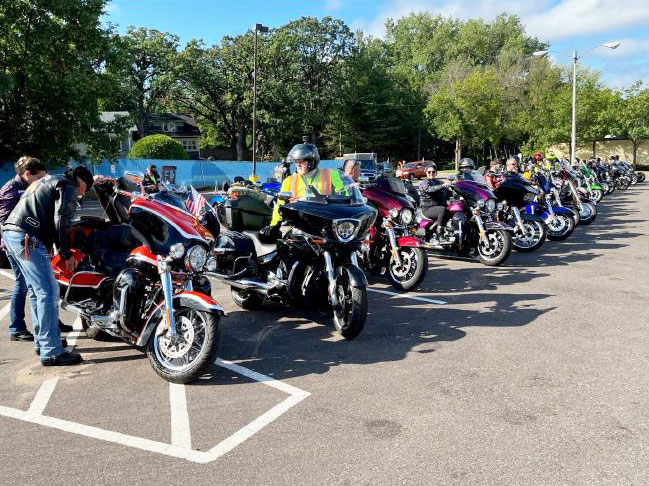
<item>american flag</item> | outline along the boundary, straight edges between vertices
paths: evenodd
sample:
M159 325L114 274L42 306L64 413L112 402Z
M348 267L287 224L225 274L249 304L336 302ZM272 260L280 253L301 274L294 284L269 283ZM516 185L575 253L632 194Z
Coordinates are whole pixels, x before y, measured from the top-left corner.
M192 185L191 189L185 203L190 212L196 217L199 218L204 207L209 205L207 201L202 194L197 191Z

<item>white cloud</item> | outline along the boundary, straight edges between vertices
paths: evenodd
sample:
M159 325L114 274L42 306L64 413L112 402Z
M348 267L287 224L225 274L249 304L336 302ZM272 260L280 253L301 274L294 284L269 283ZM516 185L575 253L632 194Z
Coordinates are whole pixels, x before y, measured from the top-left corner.
M521 18L528 34L543 40L557 40L578 35L592 35L635 25L646 26L649 22L649 0L562 0L557 3L552 3L544 0L532 1L505 2L497 0L444 0L432 2L421 0L392 0L390 4L373 19L369 21L361 22L367 33L382 38L385 34L385 22L388 18L397 19L413 13L428 12L465 20L470 18L492 20L499 14L504 12L517 15Z
M336 11L341 9L343 5L343 0L326 0L326 2L324 8L326 12Z
M110 15L117 14L121 12L120 8L117 4L113 3L108 3L104 8L104 12L106 15Z

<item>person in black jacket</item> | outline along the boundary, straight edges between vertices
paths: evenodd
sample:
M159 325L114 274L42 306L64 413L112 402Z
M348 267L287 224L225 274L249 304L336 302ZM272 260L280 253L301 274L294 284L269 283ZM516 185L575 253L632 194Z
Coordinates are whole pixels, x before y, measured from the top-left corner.
M3 239L8 251L18 264L32 293L30 301L35 318L34 329L36 349L44 366L66 365L77 364L83 359L79 354L67 351L62 347L58 321L59 289L51 267L50 250L55 243L67 273L74 271L77 263L71 252L69 231L77 206L77 201L94 183L93 177L89 170L83 167L78 167L62 176L48 175L32 183L9 216L3 228Z
M428 218L437 222L436 230L437 234L441 234L445 216L447 202L451 195L449 189L450 183L436 179L437 169L435 164L432 164L426 168L426 178L420 186L419 190L421 194L421 206L423 214Z
M161 179L159 174L157 171L157 166L151 163L148 167L145 175L142 180L142 184L146 192L156 192L160 190L161 186Z

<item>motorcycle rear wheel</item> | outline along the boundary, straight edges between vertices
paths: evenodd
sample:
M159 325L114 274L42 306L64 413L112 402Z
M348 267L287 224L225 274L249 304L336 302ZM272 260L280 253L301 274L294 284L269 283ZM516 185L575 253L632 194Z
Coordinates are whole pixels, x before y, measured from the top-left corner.
M252 291L241 290L233 288L231 288L231 296L236 305L243 309L248 310L258 310L261 306L263 304L264 298L256 292Z
M542 221L524 220L523 224L525 228L525 238L517 238L518 230L514 235L512 242L514 249L520 252L531 252L536 250L545 242L547 230L545 225Z
M223 339L223 326L218 315L187 308L174 309L174 317L178 334L180 338L178 343L174 343L167 334L165 318L161 319L155 331L147 343L146 349L149 362L156 373L168 382L184 384L190 382L202 374L216 358Z
M490 244L486 245L479 240L477 248L479 261L488 266L497 266L504 262L508 257L513 245L511 232L503 230L486 231L486 236Z
M554 220L546 224L548 232L547 233L547 239L554 241L562 241L568 238L574 230L575 226L574 219L568 215L562 214L556 214Z
M423 249L414 247L400 247L398 251L403 265L399 265L393 259L390 263L388 271L388 277L392 286L397 289L407 291L416 287L425 278L428 267L427 254Z
M356 338L363 331L367 316L368 303L367 290L365 286L359 287L352 286L346 269L342 268L340 273L336 279L336 287L335 291L338 298L339 304L338 308L333 308L334 320L334 327L342 336L349 340Z

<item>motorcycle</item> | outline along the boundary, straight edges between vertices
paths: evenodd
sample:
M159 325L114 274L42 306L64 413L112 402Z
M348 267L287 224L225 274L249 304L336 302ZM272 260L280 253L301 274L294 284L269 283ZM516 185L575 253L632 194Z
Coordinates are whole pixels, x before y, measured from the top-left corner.
M572 233L576 227L575 218L579 215L574 211L561 205L561 202L558 189L553 186L551 175L547 170L540 169L532 174L531 179L532 184L536 185L540 191L535 201L528 203L524 209L527 214L539 214L545 223L547 231L547 239L555 241L561 241L567 239Z
M60 302L62 308L77 314L87 335L98 340L103 334L109 334L145 351L153 370L165 380L175 383L187 383L198 377L215 359L222 341L222 307L212 299L209 281L202 273L208 254L210 234L186 211L164 201L158 194L135 193L129 190L129 180L134 183L141 175L128 175L118 180L107 179L95 181L95 191L108 219L88 217L72 222L72 252L79 265L73 273L66 272L58 255L52 259L52 267L62 295Z
M498 212L499 219L514 228L512 239L513 246L517 251L526 252L531 252L542 246L546 238L546 226L542 217L534 212L521 211L524 207L534 202L541 192L534 188L528 180L518 175L501 176L493 177L494 185L493 193L502 204L503 209Z
M353 339L361 333L367 317L367 280L358 263L357 252L376 218L376 210L367 206L358 188L350 185L337 195L321 195L313 186L308 185L305 200L292 201L289 193L279 193L277 197L286 202L279 208L285 225L284 237L271 244L260 241L259 230L270 222L272 211L268 205L258 199L243 196L227 200L216 210L223 228L207 263L210 275L230 286L234 302L243 309L257 310L265 300L275 300L288 304L322 305L332 310L335 329L347 339Z
M594 221L597 215L597 205L583 195L579 193L576 180L578 176L568 162L561 162L555 180L558 187L562 205L575 210L579 217L575 224L588 225Z
M468 257L490 266L500 265L506 260L512 250L512 236L513 228L502 222L496 220L496 212L499 208L495 196L484 182L483 175L474 170L468 179L454 181L450 187L456 196L446 207L448 218L438 239L435 230L436 222L425 218L419 213L419 228L416 235L424 238L428 248L438 255L449 257Z
M361 266L373 272L382 274L387 270L389 280L393 287L400 290L410 290L419 285L426 275L428 267L427 255L422 241L411 235L410 228L414 227L416 210L408 197L408 192L402 180L393 177L380 177L375 184L365 189L362 194L378 212L378 217L369 232L367 243L363 245L360 260Z

